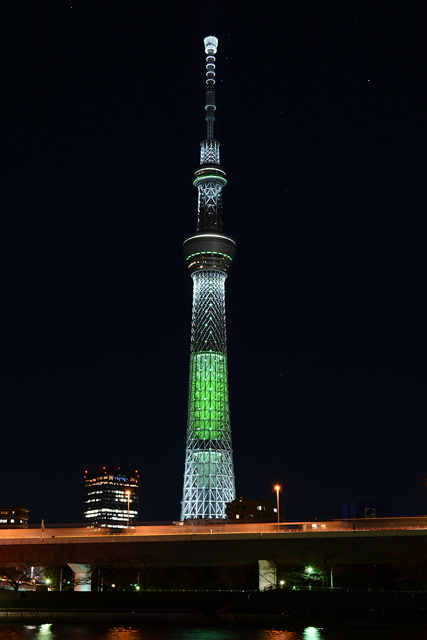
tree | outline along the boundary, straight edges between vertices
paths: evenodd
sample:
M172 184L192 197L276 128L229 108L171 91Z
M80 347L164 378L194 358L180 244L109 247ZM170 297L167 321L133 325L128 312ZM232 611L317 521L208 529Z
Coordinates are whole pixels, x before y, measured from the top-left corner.
M236 562L230 562L222 566L217 568L215 572L215 584L224 589L231 590L240 586L246 581L247 573L244 567Z
M70 584L66 583L71 583L72 577L72 572L68 565L63 567L45 567L43 570L44 577L46 583L49 579L49 586L54 590L61 590L61 578L65 586L62 586L62 590L66 590L71 588Z
M4 580L11 585L14 590L18 591L21 585L30 585L32 577L32 566L24 563L18 564L0 564L0 579Z
M135 556L132 563L133 568L137 569L137 578L138 584L142 590L153 590L161 584L166 574L166 570L156 556L146 554Z
M415 540L408 540L403 548L392 552L389 556L400 569L400 580L410 580L417 589L423 590L427 582L427 543Z
M199 569L195 567L176 567L171 569L168 573L167 577L168 581L168 585L172 585L173 589L181 590L194 589L197 585L200 580Z
M111 589L122 588L128 585L129 580L127 575L124 580L124 568L128 568L129 563L125 557L115 553L111 553L103 556L96 564L91 566L91 577L93 574L92 588L100 588L102 584L102 589ZM95 586L97 580L98 582L97 586Z

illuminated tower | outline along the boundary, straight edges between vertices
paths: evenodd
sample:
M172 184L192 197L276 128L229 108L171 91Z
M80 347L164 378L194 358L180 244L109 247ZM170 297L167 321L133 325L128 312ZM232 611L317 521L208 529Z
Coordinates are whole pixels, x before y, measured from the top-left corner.
M235 488L229 410L225 307L225 282L236 251L234 240L222 232L222 190L226 183L226 175L220 164L219 142L214 139L215 101L215 56L218 44L217 37L210 36L204 39L207 73L206 104L207 138L201 142L200 165L195 174L194 185L198 190L198 210L197 231L183 242L184 255L193 281L193 294L186 455L181 519L207 518L218 519L225 518L225 504L235 499Z

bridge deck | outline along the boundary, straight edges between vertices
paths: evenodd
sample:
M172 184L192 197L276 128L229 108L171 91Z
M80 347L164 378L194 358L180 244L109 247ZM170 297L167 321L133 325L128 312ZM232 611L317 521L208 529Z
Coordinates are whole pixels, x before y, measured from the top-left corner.
M381 563L392 562L393 557L415 545L427 548L427 529L419 523L412 522L411 526L397 528L376 528L351 530L334 527L314 530L306 527L302 529L290 529L285 526L269 525L247 527L228 525L202 526L180 526L136 527L129 533L108 533L105 529L65 528L48 528L42 533L34 529L0 531L0 563L25 563L39 565L53 564L60 566L69 563L99 564L114 556L124 562L148 561L152 563L170 565L219 565L229 562L251 563L260 560L286 561L287 559L308 557L310 553L329 554L336 562L369 563Z

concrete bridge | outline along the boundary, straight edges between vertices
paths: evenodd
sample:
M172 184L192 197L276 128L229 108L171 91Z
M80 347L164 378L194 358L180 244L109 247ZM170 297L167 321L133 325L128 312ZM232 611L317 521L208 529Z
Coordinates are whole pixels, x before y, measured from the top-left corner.
M317 522L314 530L309 523L298 523L302 527L294 528L288 524L278 526L270 524L181 526L135 527L124 533L113 533L104 529L89 529L80 527L47 529L43 531L31 530L0 530L0 564L28 564L36 566L70 566L76 574L77 590L90 590L90 572L94 566L101 566L115 559L122 566L135 566L148 563L152 566L222 566L230 562L242 564L259 563L260 590L274 584L277 565L287 562L322 562L330 567L334 564L377 564L393 562L393 558L411 553L411 549L427 549L427 518L423 523L412 520L399 528L343 529L341 521L331 521L321 528Z

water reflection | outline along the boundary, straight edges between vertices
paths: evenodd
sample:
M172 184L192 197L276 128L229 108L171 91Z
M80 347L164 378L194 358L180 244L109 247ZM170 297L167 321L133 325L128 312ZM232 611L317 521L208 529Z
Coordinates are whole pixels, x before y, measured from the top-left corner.
M324 636L322 632L322 629L314 627L307 627L303 630L302 639L305 640L323 640Z
M92 626L92 633L84 626L73 626L73 637L97 639L102 640L157 640L161 638L170 638L176 640L235 640L239 638L253 638L253 640L326 640L321 629L314 627L307 627L302 630L288 629L245 629L245 634L242 629L218 627L192 628L168 628L160 635L156 627L126 626L116 625L102 631L98 628ZM62 637L65 630L61 625L55 625L52 630L52 623L38 625L25 625L24 629L32 632L29 637L42 640L52 640Z
M322 633L322 629L314 627L307 627L297 632L293 629L272 629L264 630L259 632L259 640L324 640L324 637Z
M55 637L51 629L53 623L45 623L47 624L35 625L24 625L24 630L36 631L33 633L31 635L32 638L42 638L45 640L53 639Z
M119 626L117 627L112 627L108 632L106 636L106 640L143 640L144 636L142 634L141 630L133 627L127 627Z
M270 629L268 630L260 631L259 640L300 640L301 636L294 630L286 630Z
M257 625L233 625L225 627L206 627L174 625L142 624L131 625L89 623L85 624L30 624L24 625L12 622L4 623L0 621L0 640L361 640L416 640L427 639L427 625L401 626L394 627L390 624L370 626L348 625L338 625L324 629L311 626L301 627L261 627Z
M206 628L198 628L182 630L176 630L176 640L235 640L241 636L236 634L236 630L232 628L225 628L221 627L217 628L212 628L208 627Z
M178 640L235 640L242 637L235 629L219 628L190 628L192 629L173 628L167 627L162 634L157 636L158 630L152 626L145 629L130 627L115 626L109 629L104 640L153 640L171 638ZM286 638L286 640L294 640L292 636L278 636L281 638ZM297 635L294 639L298 640Z

